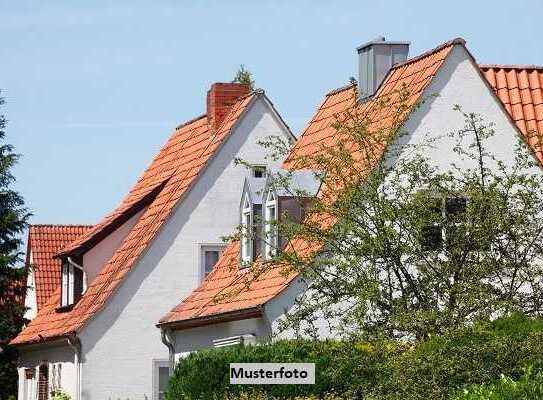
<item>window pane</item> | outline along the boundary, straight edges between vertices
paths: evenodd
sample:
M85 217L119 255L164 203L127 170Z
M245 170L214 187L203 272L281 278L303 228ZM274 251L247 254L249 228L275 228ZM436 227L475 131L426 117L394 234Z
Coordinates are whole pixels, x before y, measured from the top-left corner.
M204 255L205 267L205 274L206 276L210 273L217 262L219 258L219 251L215 250L206 250Z
M450 197L446 199L446 204L445 206L447 215L452 215L461 213L465 212L467 204L467 199L463 197Z
M165 398L165 394L167 387L167 386L169 379L169 368L167 367L159 367L158 370L158 382L159 400L163 400Z
M422 234L422 241L421 245L424 250L436 250L441 249L442 245L442 227L439 225L429 225L424 227Z
M257 178L261 178L264 177L266 169L266 167L260 166L255 166L257 167L253 167L253 177Z

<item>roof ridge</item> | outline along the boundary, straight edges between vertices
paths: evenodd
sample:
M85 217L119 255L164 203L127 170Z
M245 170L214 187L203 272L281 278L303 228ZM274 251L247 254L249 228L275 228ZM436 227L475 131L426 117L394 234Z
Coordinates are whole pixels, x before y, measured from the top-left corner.
M466 41L460 37L458 37L441 44L430 50L424 52L414 57L408 59L402 62L396 64L392 66L391 71L399 67L404 66L417 61L441 50L447 47L457 44L464 46L466 45Z
M483 69L528 69L543 70L543 65L539 65L527 64L526 65L520 64L479 64L479 67Z
M326 93L325 97L326 97L337 94L341 92L352 88L356 86L357 84L353 82L338 88L332 90L327 93Z
M41 223L43 224L28 224L29 228L32 227L91 227L94 225L90 224L45 224Z
M175 130L181 129L181 128L197 121L205 117L207 117L207 114L205 113L198 116L188 120L182 123L178 124L175 128Z

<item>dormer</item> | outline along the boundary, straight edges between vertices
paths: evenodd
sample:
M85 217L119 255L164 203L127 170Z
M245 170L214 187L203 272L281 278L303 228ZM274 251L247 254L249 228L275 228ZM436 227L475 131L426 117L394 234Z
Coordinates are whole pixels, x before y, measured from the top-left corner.
M82 257L77 257L77 259L70 257L66 257L62 259L61 280L61 292L59 310L60 311L67 309L71 309L80 299L86 288L85 276L82 264Z
M240 246L240 256L241 264L244 265L253 261L260 255L261 247L261 243L262 197L262 193L266 180L265 176L257 177L250 176L245 179L242 194L240 206L240 225L241 229Z
M262 254L264 259L269 260L276 254L277 250L285 246L285 240L282 239L278 230L280 224L289 220L293 222L300 222L305 214L306 207L317 193L320 186L320 182L316 177L314 173L310 171L291 171L279 170L268 174L262 195L263 203L263 217Z

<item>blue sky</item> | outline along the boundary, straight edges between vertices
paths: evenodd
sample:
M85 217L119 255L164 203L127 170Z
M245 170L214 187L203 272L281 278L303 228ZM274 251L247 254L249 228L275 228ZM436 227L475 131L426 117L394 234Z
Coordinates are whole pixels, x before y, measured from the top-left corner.
M0 84L7 101L4 111L9 119L8 140L24 155L15 171L18 180L16 185L34 214L33 223L93 223L114 207L135 181L177 124L204 112L206 91L213 81L230 81L239 65L244 64L253 74L258 86L265 90L294 132L299 134L326 92L347 83L350 76L356 76L355 47L382 34L392 40L411 40L410 55L416 55L454 37L465 37L469 48L480 63L543 64L541 21L543 2L518 0L499 3L495 1L317 1L151 1L121 0L105 2L0 0Z

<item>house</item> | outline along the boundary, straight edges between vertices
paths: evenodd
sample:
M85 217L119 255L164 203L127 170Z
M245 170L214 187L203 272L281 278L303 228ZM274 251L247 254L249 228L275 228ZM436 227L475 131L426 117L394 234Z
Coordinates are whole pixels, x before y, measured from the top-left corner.
M115 209L80 237L55 254L62 267L62 283L25 329L11 343L19 350L19 400L46 400L52 389L61 388L75 400L134 399L160 399L169 375L168 349L162 344L168 340L155 327L156 321L169 309L201 283L223 251L222 236L230 234L238 223L239 196L247 168L236 161L242 159L250 162L252 177L262 176L267 168L277 168L279 163L265 158L266 153L259 142L270 136L278 136L292 142L293 136L263 90L250 91L246 85L231 83L214 83L208 91L206 113L177 127L172 135L130 191Z
M296 168L293 158L316 151L320 142L333 147L334 141L336 115L354 108L370 116L371 124L386 123L386 119L380 118L395 105L394 99L381 109L376 105L403 86L407 89L409 105L426 100L408 115L402 124L402 139L408 143L421 143L427 135L441 135L464 127L464 118L452 108L458 103L465 111L480 113L489 121L494 121L497 134L489 142L490 150L500 158L510 163L513 158L512 151L519 135L525 139L534 155L541 162L543 158L540 140L543 136L543 67L521 66L478 65L462 39L455 39L416 57L408 58L409 42L387 42L382 38L359 47L359 87L352 84L332 91L328 93L291 151L283 166L288 169ZM256 261L256 267L266 255L265 251L253 252L249 241L242 235L242 240L233 241L226 249L213 270L203 282L158 322L158 326L165 335L171 338L169 345L171 356L177 360L189 352L239 343L265 342L276 335L280 337L291 337L293 332L279 332L278 323L293 306L296 296L306 289L306 285L296 273L282 274L280 267L273 265L254 278L243 262ZM277 207L276 199L264 190L256 201L247 189L239 193L245 205L240 210L241 226L250 226L251 207L256 207L265 222L269 220L270 213L262 212L264 204L269 200L272 211ZM443 154L443 150L436 146L425 151L436 166L443 169L448 167L454 154ZM320 336L326 337L332 333L322 324L318 327ZM455 160L458 166L467 166L470 160ZM294 242L292 246L303 251L303 243ZM453 140L446 137L441 140Z
M32 320L55 292L61 284L61 272L62 264L60 259L54 258L54 255L64 247L75 240L92 227L88 225L29 225L26 256L26 265L29 266L29 272L27 278L27 285L28 289L25 301L25 319Z

